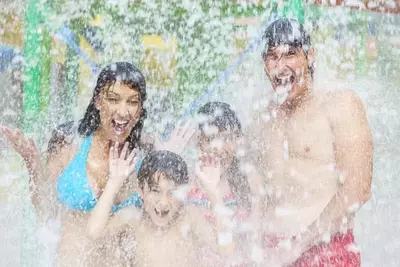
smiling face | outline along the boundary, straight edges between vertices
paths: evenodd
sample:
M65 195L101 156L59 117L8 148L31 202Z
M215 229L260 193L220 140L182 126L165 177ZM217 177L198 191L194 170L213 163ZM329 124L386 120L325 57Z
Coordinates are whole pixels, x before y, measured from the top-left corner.
M96 106L100 113L100 129L107 134L112 141L124 142L130 134L133 128L139 120L142 110L140 95L138 91L125 84L117 82L109 87L102 90L96 102Z
M313 50L311 49L307 55L301 47L286 45L280 45L275 47L270 47L266 53L265 60L265 70L275 92L279 95L284 95L284 100L281 104L290 102L303 95L307 92L312 77L308 67L313 59Z
M169 179L163 174L157 172L151 177L150 181L152 181L150 185L146 182L144 187L142 190L142 194L144 206L145 211L148 216L150 220L156 227L160 227L164 228L167 227L176 220L179 216L182 209L183 203L177 198L175 193L178 189L177 185L173 180Z
M218 157L221 161L223 168L227 168L230 164L233 158L235 157L237 149L237 143L238 139L233 132L229 130L223 131L217 130L216 134L210 134L206 135L205 133L201 132L200 133L197 140L197 146L201 154L207 154L212 155Z

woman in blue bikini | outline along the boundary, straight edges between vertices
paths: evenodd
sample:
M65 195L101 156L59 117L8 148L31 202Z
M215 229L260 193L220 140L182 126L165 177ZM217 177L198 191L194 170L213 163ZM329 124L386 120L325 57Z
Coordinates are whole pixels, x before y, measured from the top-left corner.
M106 186L109 174L109 147L117 142L125 146L134 153L140 148L140 140L145 114L143 106L146 96L146 88L145 79L139 69L130 63L118 62L107 66L100 72L92 98L84 116L75 129L73 123L65 124L54 132L48 147L46 164L42 167L41 156L32 139L26 139L20 131L13 131L3 126L3 132L15 150L24 158L30 175L31 200L39 217L46 219L61 215L61 237L58 245L55 266L106 266L110 265L117 266L121 264L124 258L120 251L119 256L115 257L117 253L115 249L121 248L121 239L117 237L95 242L88 237L86 227L90 212L95 206L99 197ZM136 179L129 179L125 184L114 204L113 210L114 214L123 207L130 205L141 205L140 199L135 192L136 186ZM135 173L135 169L127 169L130 173ZM138 158L131 154L133 161Z

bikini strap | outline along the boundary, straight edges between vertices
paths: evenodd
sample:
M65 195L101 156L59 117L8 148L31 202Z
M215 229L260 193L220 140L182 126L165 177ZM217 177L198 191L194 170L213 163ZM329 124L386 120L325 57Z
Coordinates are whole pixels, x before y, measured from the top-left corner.
M93 138L93 134L90 135L85 137L84 138L80 147L79 151L80 155L86 159L88 155L91 145ZM85 161L86 163L86 160Z

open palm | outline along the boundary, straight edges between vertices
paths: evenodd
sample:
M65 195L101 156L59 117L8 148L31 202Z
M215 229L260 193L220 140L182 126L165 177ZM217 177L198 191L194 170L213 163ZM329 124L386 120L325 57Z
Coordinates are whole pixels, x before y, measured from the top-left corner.
M207 155L202 155L200 158L199 162L196 163L196 174L199 179L204 187L208 190L214 191L218 189L217 188L220 182L221 176L221 167L219 159L215 157Z
M119 154L119 144L118 142L113 146L112 146L110 150L109 165L109 170L110 180L114 181L122 186L123 182L131 176L134 172L136 168L138 161L138 154L136 150L134 150L128 153L128 149L129 143L125 143L125 144L121 152Z
M27 165L29 171L31 172L35 165L38 165L39 162L40 164L41 156L40 152L32 138L26 138L23 133L19 129L15 130L11 130L10 128L2 126L2 130L3 134L7 137L8 142L13 149L22 157Z
M167 150L173 152L177 154L182 154L196 130L196 123L193 121L186 121L185 123L181 123L180 126L173 130L167 141L162 141L156 137L154 143L156 150Z

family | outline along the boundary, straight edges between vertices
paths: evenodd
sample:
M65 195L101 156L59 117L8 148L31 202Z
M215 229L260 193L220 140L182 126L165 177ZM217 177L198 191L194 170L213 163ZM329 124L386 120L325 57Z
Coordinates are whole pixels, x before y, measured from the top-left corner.
M265 72L275 93L251 127L243 129L237 115L230 105L220 102L208 102L197 111L196 122L183 123L175 129L168 141L154 140L150 145L141 134L147 116L144 106L147 97L145 77L135 65L125 62L112 63L101 70L90 102L82 119L77 124L67 123L55 130L49 142L45 164L33 140L24 137L20 130L2 129L10 144L23 158L30 175L31 200L37 214L43 221L60 216L62 229L53 266L282 266L361 266L360 252L355 243L353 234L355 213L371 197L373 143L371 133L362 102L351 89L320 90L314 86L315 53L308 33L300 23L293 19L280 18L271 23L264 32L265 46L261 55ZM189 140L195 140L199 157L193 169L189 168L182 155Z

